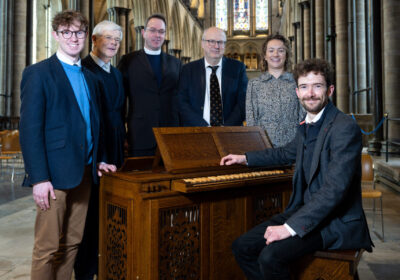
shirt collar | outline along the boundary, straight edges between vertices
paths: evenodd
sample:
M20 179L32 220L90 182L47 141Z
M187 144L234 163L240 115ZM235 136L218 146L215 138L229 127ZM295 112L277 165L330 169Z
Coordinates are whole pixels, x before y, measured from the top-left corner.
M222 59L220 59L219 63L216 65L214 65L215 66L220 66L217 68L217 72L220 68L221 70L222 64ZM209 68L207 67L209 66L214 66L208 63L206 59L204 58L205 65L205 69Z
M149 48L144 47L144 52L149 55L160 55L161 53L161 49L155 51L153 50L147 49Z
M69 65L78 65L76 66L81 67L81 59L79 58L80 59L76 62L73 62L72 59L65 55L59 51L57 51L56 54L57 57L60 61Z
M290 81L294 81L293 76L291 73L287 72L283 72L278 78L279 79ZM269 80L275 77L267 71L262 74L263 78L264 79L268 81Z
M107 72L110 73L111 62L106 63L98 57L92 52L90 52L90 55L97 65Z
M326 107L326 106L311 120L308 113L307 114L305 119L305 123L307 124L311 123L315 123L319 121Z

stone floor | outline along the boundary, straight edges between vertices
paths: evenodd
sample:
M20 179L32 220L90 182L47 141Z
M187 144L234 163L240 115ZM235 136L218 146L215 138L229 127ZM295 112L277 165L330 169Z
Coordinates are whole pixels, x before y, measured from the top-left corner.
M35 209L30 188L21 188L22 175L17 175L14 183L11 183L9 173L5 173L1 169L0 178L0 280L19 279L29 279L31 256L33 241L33 228L35 217ZM385 242L382 242L376 235L372 233L372 239L375 244L374 253L369 253L365 252L358 267L359 275L361 280L385 280L400 279L400 194L392 189L379 184L376 187L383 192L385 237ZM368 211L366 213L370 228L372 227L372 213ZM364 207L367 208L371 206L371 201L364 200ZM380 221L377 216L377 230L380 230Z

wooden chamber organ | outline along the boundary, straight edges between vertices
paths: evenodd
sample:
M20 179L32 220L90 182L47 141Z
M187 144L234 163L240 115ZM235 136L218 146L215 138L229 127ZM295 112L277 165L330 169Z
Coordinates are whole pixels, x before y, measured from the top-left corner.
M157 156L153 157L133 158L126 161L120 171L112 174L106 174L101 181L100 194L100 244L99 275L100 279L219 279L244 279L244 275L235 261L231 251L231 244L235 239L255 225L282 211L288 202L291 190L292 168L284 167L270 169L262 168L255 169L244 166L219 166L220 158L230 153L241 154L250 150L261 150L271 146L263 130L257 127L197 127L195 128L155 128L154 131L158 146Z

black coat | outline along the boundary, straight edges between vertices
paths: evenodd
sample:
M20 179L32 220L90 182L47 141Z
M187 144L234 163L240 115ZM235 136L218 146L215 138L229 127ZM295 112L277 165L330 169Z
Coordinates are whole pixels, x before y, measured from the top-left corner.
M90 55L89 55L82 60L82 65L89 69L103 84L103 90L101 96L100 95L102 119L104 123L104 138L105 150L109 164L115 164L118 168L122 165L124 158L124 149L125 133L124 116L123 116L125 100L125 95L123 85L122 76L118 69L112 66L111 65L110 74L105 71L99 66L95 62Z
M170 127L179 125L179 117L177 111L177 90L181 69L181 63L179 59L165 53L161 52L162 76L161 87L158 86L156 77L143 49L123 56L118 66L123 76L124 86L126 95L129 101L127 123L128 121L128 142L130 146L130 153L134 155L134 151L141 150L151 150L155 151L156 143L152 128L155 127Z

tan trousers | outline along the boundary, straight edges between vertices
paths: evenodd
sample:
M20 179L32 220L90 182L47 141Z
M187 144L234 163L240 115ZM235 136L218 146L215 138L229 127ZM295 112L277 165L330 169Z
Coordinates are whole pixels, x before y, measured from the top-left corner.
M86 167L82 182L77 187L67 190L55 190L56 200L50 199L50 209L46 211L42 211L38 206L35 227L35 236L32 260L31 280L51 280L55 279L62 280L71 280L75 258L83 235L92 181L91 171L91 167Z

